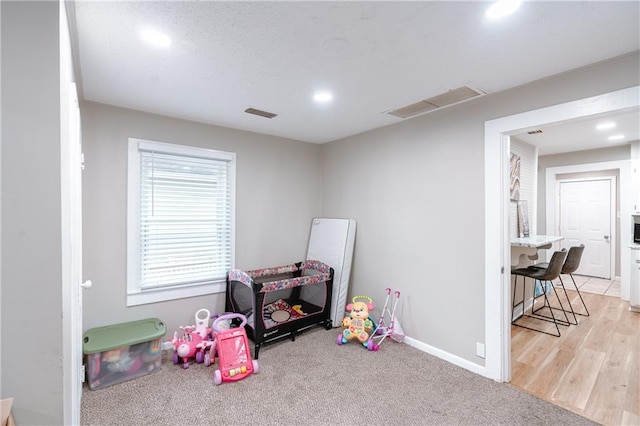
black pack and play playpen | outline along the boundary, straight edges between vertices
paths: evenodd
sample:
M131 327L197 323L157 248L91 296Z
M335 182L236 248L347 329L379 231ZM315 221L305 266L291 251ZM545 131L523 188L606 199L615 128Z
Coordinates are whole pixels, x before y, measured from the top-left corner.
M246 331L249 337L255 344L254 358L258 360L259 350L263 344L288 336L295 341L295 334L316 324L331 330L332 325L330 317L334 271L331 267L320 261L308 260L294 264L248 271L236 269L228 271L225 310L229 312L240 313L247 317Z

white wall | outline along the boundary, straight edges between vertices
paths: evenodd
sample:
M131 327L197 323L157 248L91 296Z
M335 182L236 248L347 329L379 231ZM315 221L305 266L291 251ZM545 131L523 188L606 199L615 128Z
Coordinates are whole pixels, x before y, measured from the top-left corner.
M94 287L84 292L84 329L148 317L158 317L167 323L169 335L181 325L193 324L195 311L205 307L213 313L222 313L224 308L224 294L130 307L126 308L126 235L127 139L132 137L236 152L236 267L246 269L284 265L305 259L312 217L321 216L321 187L320 146L264 135L212 126L88 102L81 104L83 129L83 148L85 155L85 169L83 173L83 278L92 280Z
M401 291L400 312L401 323L407 334L462 365L468 363L484 365L484 360L476 355L476 342L485 343L485 319L484 150L484 121L638 85L640 72L637 52L632 55L547 79L494 95L490 95L380 129L323 145L323 214L329 216L351 217L358 221L358 234L352 272L352 294L368 294L381 304L386 286Z
M2 127L1 104L0 107L0 400L4 394L2 392L2 335L2 305L1 301L2 291L2 261L1 263L2 255L2 228L1 224L2 210L1 184L2 168ZM0 74L1 76L2 64L2 57L1 53L2 39L2 8L0 4ZM0 105L2 101L2 79L0 75Z
M61 233L61 180L59 18L59 2L4 2L0 4L2 11L1 63L2 93L1 105L2 115L1 216L2 348L2 398L14 397L14 415L17 424L34 425L63 424L62 308Z

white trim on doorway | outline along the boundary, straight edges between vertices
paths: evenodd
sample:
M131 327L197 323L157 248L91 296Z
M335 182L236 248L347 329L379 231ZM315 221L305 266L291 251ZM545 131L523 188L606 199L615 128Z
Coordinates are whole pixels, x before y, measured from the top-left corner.
M508 207L509 203L508 185L509 163L509 136L533 128L609 112L637 109L640 104L640 85L626 89L497 119L485 122L485 318L485 345L486 351L485 376L501 382L509 381L511 377L510 347L511 343L510 328L510 251L508 231L509 227ZM631 202L623 197L620 207L621 217L621 230L631 226ZM629 271L628 258L625 264L621 258L622 280L629 280ZM630 237L622 235L621 245L629 243Z

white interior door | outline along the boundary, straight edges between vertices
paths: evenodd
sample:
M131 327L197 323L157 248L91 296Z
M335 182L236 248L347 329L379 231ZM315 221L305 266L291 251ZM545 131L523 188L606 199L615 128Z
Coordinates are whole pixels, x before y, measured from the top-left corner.
M65 424L79 424L83 374L82 369L82 221L81 180L82 155L81 151L80 114L75 84L71 83L65 88L67 103L63 109L62 120L62 147L61 154L62 193L63 301L63 352L65 414Z
M611 208L611 191L612 181L608 179L582 181L560 182L559 188L560 208L560 235L564 237L562 246L566 248L583 244L585 248L581 262L576 274L611 279L612 247Z

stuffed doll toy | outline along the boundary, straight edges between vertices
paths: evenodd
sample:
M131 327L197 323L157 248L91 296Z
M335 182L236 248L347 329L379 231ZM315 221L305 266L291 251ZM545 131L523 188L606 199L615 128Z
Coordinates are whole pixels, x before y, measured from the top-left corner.
M369 337L374 325L373 322L369 317L369 311L373 309L372 298L365 296L355 296L345 308L351 312L349 316L343 318L341 326L345 327L341 335L338 335L337 344L340 345L352 340L356 339L366 347Z

